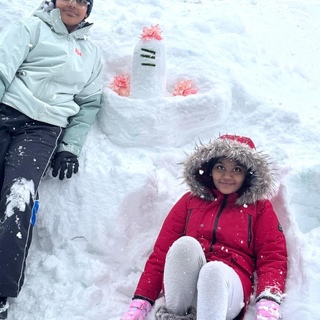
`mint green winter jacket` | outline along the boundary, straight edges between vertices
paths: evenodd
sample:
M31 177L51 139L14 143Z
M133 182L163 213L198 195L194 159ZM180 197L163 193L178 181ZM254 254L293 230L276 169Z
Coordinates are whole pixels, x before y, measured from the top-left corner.
M44 12L40 7L32 16L19 21L0 34L0 101L16 109L32 119L65 128L63 140L59 147L58 151L68 151L74 154L79 155L89 130L101 106L102 82L102 65L100 51L87 37L91 24L86 23L83 27L69 33L61 20L59 9L54 9L49 12Z

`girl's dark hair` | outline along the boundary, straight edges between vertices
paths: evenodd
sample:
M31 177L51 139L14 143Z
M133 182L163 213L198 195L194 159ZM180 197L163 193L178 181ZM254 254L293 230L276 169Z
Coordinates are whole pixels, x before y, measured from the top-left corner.
M204 186L210 189L211 191L214 187L213 181L212 179L211 172L214 166L218 159L217 158L213 158L208 161L203 163L199 169L194 173L195 179Z
M245 179L241 187L237 192L239 196L243 194L249 187L250 189L252 178L253 180L254 172L250 169L248 169L246 174Z

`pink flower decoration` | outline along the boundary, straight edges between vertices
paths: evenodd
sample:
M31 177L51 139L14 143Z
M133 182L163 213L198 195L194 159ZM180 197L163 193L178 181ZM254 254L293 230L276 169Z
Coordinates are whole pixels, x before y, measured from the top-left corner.
M155 26L151 26L150 28L146 27L144 27L142 33L140 37L143 41L144 40L148 41L152 39L160 40L164 39L161 36L162 31L161 30L159 25L158 24Z
M113 81L109 86L111 89L119 95L122 96L126 96L126 97L130 95L130 81L129 76L123 75L118 75L116 76L115 76Z
M173 94L174 96L178 96L178 95L182 96L186 96L197 93L197 89L193 88L192 87L192 81L190 80L183 80L181 81L175 85L175 88Z

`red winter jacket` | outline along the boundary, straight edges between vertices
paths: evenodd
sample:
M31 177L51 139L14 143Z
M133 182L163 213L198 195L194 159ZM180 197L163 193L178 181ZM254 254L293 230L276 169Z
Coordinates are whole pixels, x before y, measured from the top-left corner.
M156 242L152 253L147 261L136 290L135 297L142 297L152 302L157 299L162 288L165 257L171 245L179 238L185 235L193 237L198 240L204 251L207 261L221 261L230 266L236 271L240 278L243 286L245 302L247 304L253 289L255 270L257 277L257 299L265 297L273 299L280 303L281 297L284 290L287 271L287 257L285 237L271 203L268 199L274 192L274 184L273 170L268 156L255 150L254 144L250 138L237 136L225 135L205 145L201 144L196 149L187 159L184 164L184 180L190 188L190 192L184 195L174 206L165 220ZM215 188L211 174L214 165L219 158L232 159L246 168L246 176L242 187L234 194L224 195Z
M237 194L224 195L215 190L216 200L208 201L187 193L175 204L165 220L155 244L154 249L147 262L135 292L135 296L141 296L153 301L157 299L162 288L164 266L166 254L174 241L185 235L193 237L199 241L204 251L207 261L222 261L234 269L240 277L243 286L245 301L248 302L253 289L253 272L257 271L257 290L256 295L261 297L265 295L279 301L284 289L287 270L287 256L285 239L280 225L271 203L267 200L258 201L254 204L244 205L236 205Z

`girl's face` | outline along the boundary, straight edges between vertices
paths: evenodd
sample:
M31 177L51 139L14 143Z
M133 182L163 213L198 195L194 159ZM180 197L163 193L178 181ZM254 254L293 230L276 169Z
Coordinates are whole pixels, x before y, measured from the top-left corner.
M246 168L238 164L235 160L225 159L219 159L215 164L212 170L212 176L213 182L216 188L222 193L226 195L237 192L241 188L246 176Z
M66 27L69 32L73 31L86 17L88 2L84 0L56 0L56 8L60 9L61 18Z

